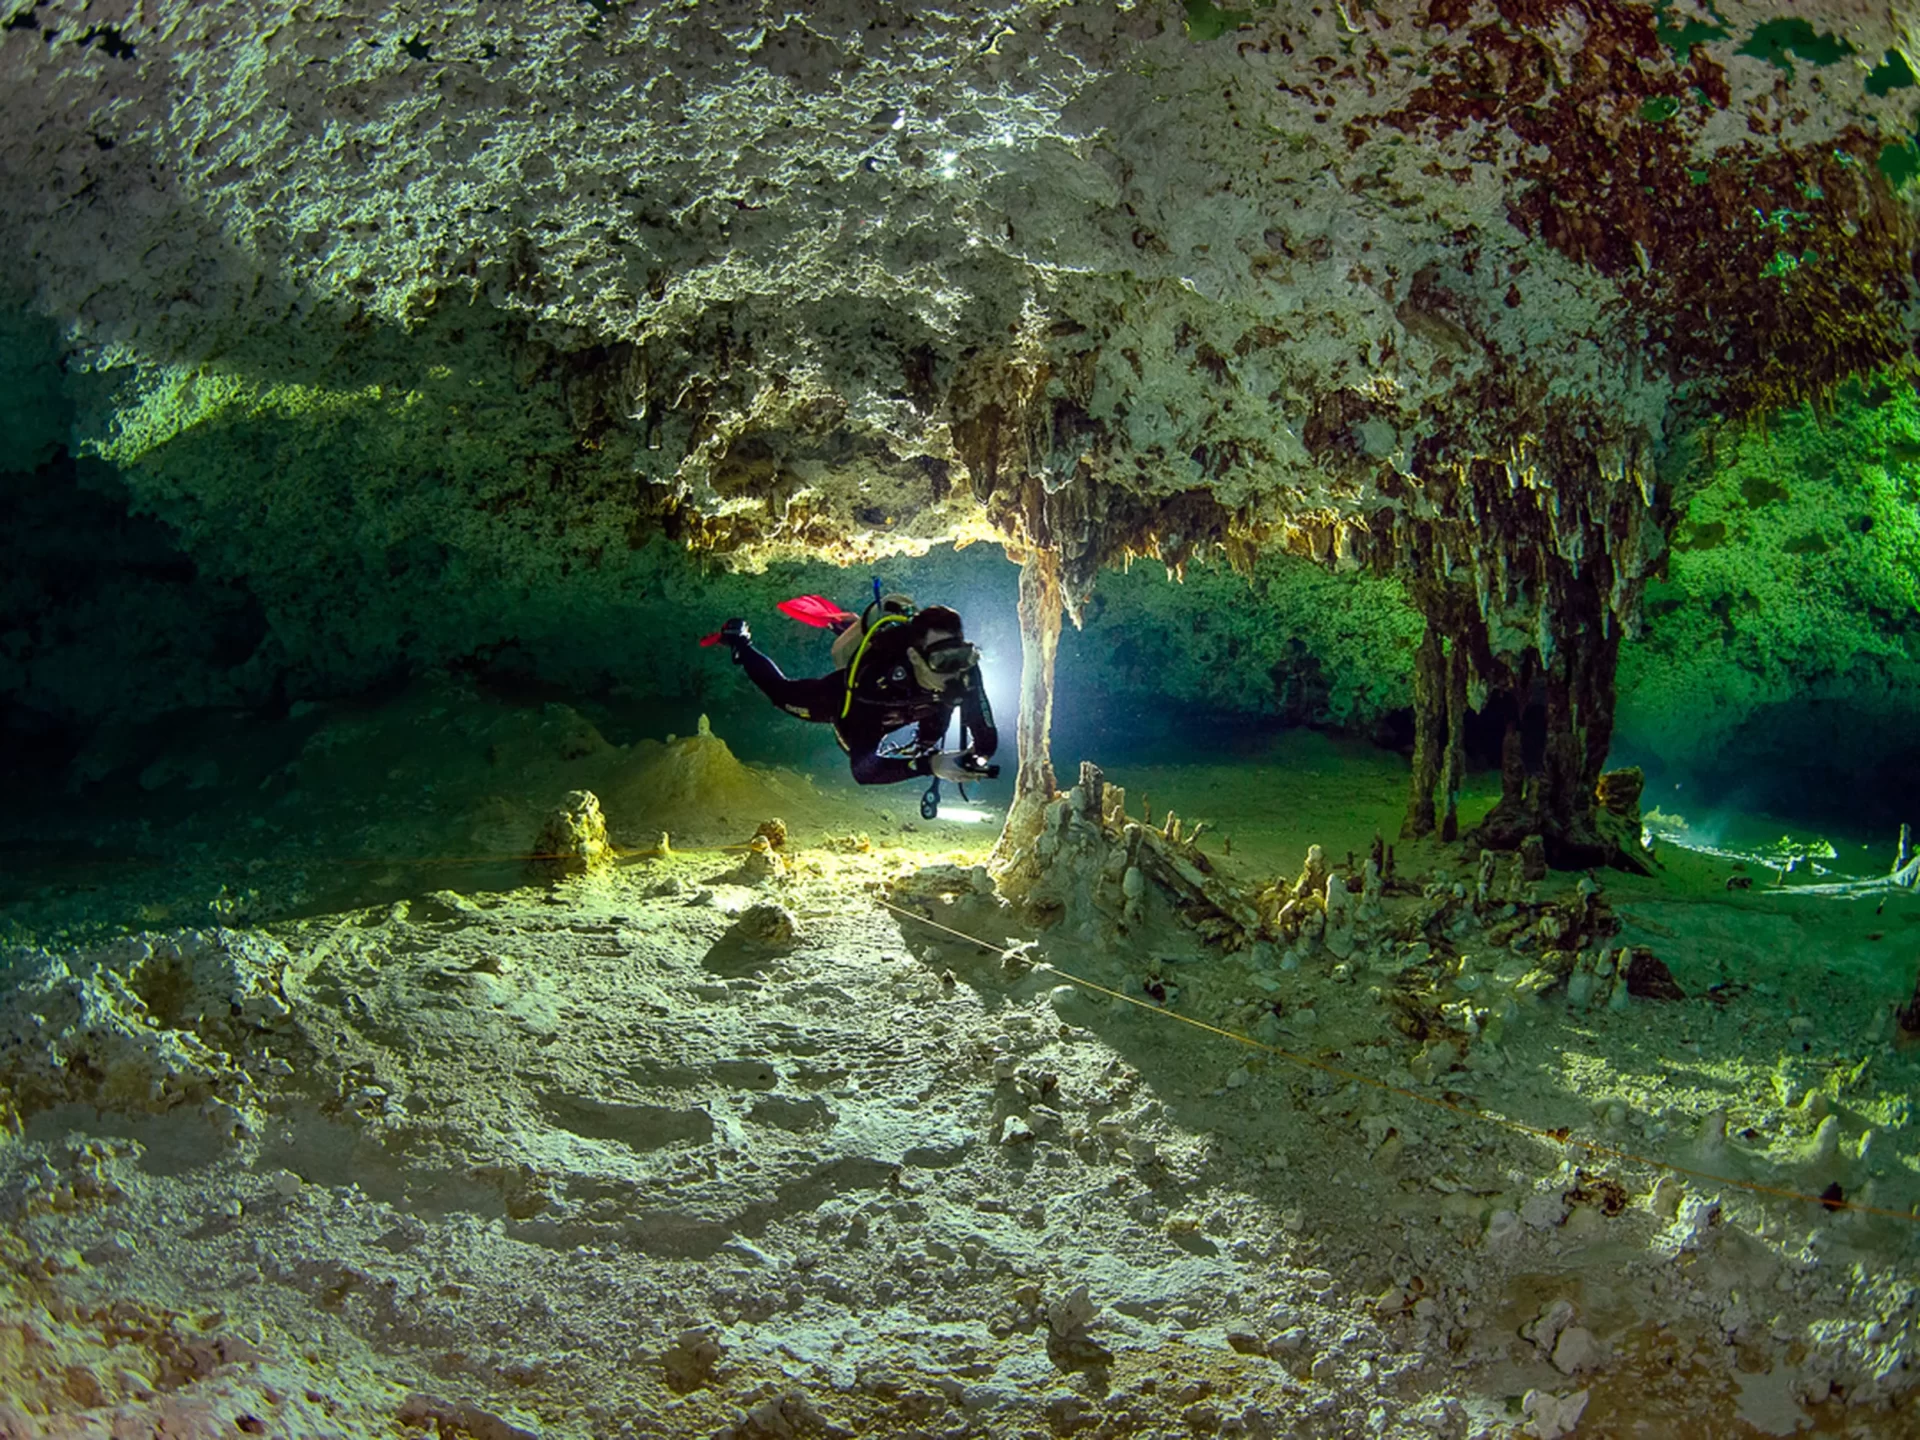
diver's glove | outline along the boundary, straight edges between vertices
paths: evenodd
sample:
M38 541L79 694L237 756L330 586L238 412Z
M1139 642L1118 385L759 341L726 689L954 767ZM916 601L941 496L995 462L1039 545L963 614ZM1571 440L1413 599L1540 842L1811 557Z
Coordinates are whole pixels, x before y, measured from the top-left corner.
M738 618L730 618L724 622L720 632L720 641L728 647L735 665L741 663L743 649L751 644L751 635L750 628L745 620Z
M938 779L954 783L960 783L997 778L1001 768L990 763L970 750L955 752L939 752L930 757L930 773Z

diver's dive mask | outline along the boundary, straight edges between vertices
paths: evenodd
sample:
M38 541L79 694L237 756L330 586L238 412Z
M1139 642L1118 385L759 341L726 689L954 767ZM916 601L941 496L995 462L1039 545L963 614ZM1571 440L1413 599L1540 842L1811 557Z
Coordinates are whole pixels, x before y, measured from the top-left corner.
M977 647L959 637L950 637L909 652L920 683L927 689L940 690L957 683L978 664L979 654Z

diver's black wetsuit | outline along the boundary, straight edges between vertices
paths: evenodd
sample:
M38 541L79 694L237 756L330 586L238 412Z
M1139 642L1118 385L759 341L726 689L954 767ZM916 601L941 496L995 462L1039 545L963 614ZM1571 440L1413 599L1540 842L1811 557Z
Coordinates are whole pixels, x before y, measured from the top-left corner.
M958 707L972 752L989 758L997 749L997 733L977 665L969 667L945 691L934 693L922 687L908 658L908 627L901 623L876 630L858 661L853 693L849 698L846 669L812 679L789 679L773 660L746 642L734 646L736 659L756 685L779 707L802 719L833 724L838 741L850 756L853 778L862 785L894 783L931 774L929 753L912 757L879 755L878 748L886 736L908 724L917 724L916 747L924 753L937 750Z

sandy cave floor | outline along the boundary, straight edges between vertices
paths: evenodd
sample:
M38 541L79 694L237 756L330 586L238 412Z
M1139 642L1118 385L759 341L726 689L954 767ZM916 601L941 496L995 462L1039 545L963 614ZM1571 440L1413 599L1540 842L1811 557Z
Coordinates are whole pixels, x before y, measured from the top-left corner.
M164 819L44 817L2 909L9 983L0 998L0 1237L0 1436L543 1436L1914 1435L1920 1138L1910 1114L1920 1057L1895 1047L1890 1009L1912 987L1920 898L1836 900L1725 888L1728 862L1667 847L1660 877L1601 876L1621 942L1654 950L1689 998L1571 1005L1566 983L1527 996L1532 917L1575 899L1571 875L1511 902L1449 904L1476 859L1424 846L1397 855L1404 886L1343 963L1310 946L1213 953L1163 905L1119 937L1094 922L1027 930L977 869L994 826L917 820L913 799L741 766L710 736L615 747L565 706L516 711L449 689L304 717L296 734L214 737L148 779ZM1309 842L1337 861L1398 821L1404 761L1298 736L1251 762L1115 771L1133 803L1210 821L1200 848L1250 883L1297 870ZM669 830L674 851L547 885L513 861L562 794L584 786L602 797L616 839L638 852ZM1480 1005L1499 1018L1461 1045L1406 1034L1409 995L1437 1016ZM791 826L786 875L754 875L736 845L774 813ZM1809 1196L1836 1184L1853 1211L1736 1187L1735 1180ZM1580 1150L1500 1120L1641 1157ZM1256 1050L1173 1017L1259 1038Z

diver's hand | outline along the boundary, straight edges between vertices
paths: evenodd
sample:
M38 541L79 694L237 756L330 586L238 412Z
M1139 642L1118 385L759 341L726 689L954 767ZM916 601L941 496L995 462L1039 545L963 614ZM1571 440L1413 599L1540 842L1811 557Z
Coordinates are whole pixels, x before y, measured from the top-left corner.
M991 764L970 750L956 752L939 752L931 757L930 772L939 779L955 783L997 778L1000 767Z
M937 779L960 784L971 778L964 765L965 752L943 752L935 753L930 759L930 771Z

